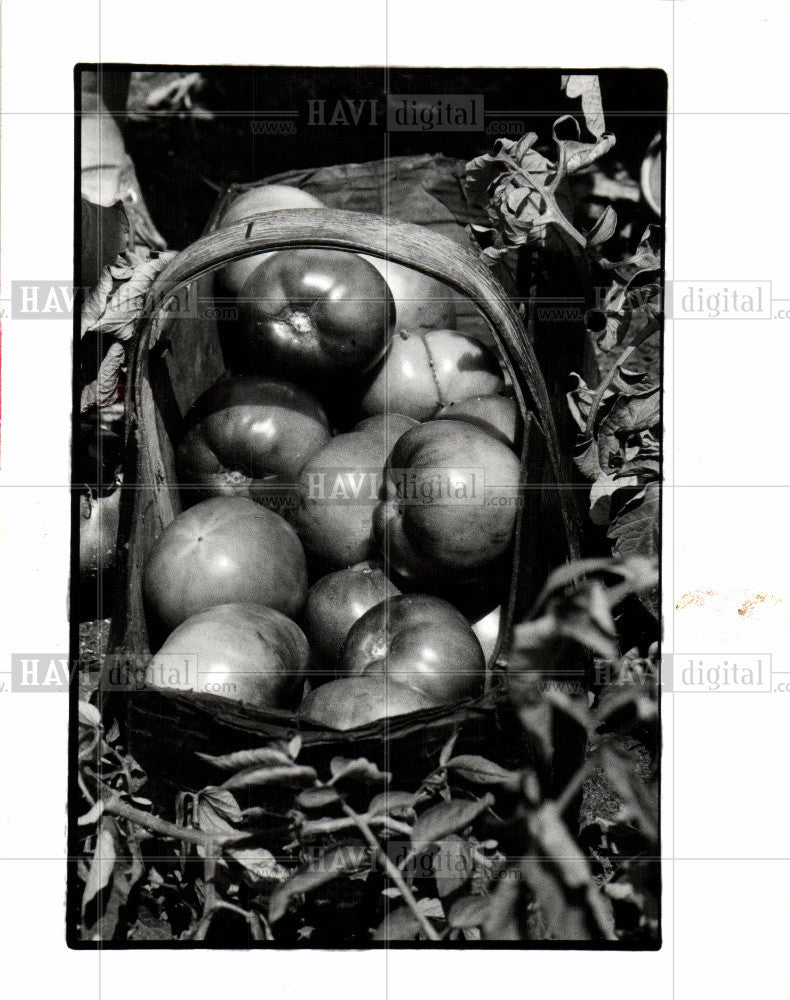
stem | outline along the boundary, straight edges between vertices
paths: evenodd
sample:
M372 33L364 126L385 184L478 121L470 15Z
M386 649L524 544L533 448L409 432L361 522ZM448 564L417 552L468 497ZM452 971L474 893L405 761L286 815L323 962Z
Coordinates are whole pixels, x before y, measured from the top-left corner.
M573 799L580 790L587 775L589 767L589 763L585 761L578 769L569 781L558 798L555 801L555 805L558 815L562 816L569 806Z
M302 835L309 836L333 833L359 825L351 818L339 818L334 820L305 821L300 828ZM401 833L407 836L411 834L411 826L387 816L372 816L366 814L360 818L365 820L369 825L386 826L396 832Z
M420 925L429 940L440 941L441 938L424 915L419 909L412 893L401 873L387 856L370 827L366 817L358 814L343 801L342 809L354 822L361 832L390 877L402 895L404 901Z
M115 793L106 793L102 795L105 811L129 821L159 835L203 847L208 853L215 847L220 847L247 838L249 834L228 835L217 837L210 836L198 830L180 826L135 808L124 802Z
M636 348L637 344L632 344L623 351L620 356L607 375L602 381L596 391L592 401L587 423L585 430L585 434L590 435L592 434L596 417L606 390L609 386L622 365Z

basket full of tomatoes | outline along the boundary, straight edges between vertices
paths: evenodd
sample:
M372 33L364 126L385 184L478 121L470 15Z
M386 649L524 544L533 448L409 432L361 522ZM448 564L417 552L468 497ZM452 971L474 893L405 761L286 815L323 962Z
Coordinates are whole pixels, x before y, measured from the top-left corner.
M105 692L123 706L131 747L146 769L193 786L203 780L201 757L255 746L300 732L307 757L337 752L344 744L415 778L451 732L497 759L516 753L505 697L510 628L526 612L550 569L576 552L549 395L519 314L494 276L469 248L463 225L470 221L454 160L421 157L294 174L226 191L201 239L179 254L155 282L139 320L130 376L126 474L120 526L120 583L105 673Z

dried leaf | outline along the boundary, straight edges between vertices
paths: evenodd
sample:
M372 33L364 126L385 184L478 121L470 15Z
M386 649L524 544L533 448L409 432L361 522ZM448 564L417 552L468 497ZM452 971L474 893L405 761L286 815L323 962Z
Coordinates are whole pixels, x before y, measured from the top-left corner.
M299 870L276 888L269 901L269 921L274 924L284 916L292 898L311 891L342 875L361 869L368 863L368 854L366 848L358 845L344 845L326 852L306 867Z

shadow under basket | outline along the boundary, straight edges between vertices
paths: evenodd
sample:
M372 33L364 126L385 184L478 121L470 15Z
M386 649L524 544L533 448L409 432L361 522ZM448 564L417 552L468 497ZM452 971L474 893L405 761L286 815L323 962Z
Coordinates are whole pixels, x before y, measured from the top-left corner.
M219 229L216 220L236 195L254 185L229 189L219 201L205 236L180 253L155 281L139 317L129 374L131 403L127 411L125 475L120 519L116 597L107 662L132 664L137 676L152 654L141 589L142 572L152 545L182 508L173 458L176 433L192 403L226 370L216 316L193 305L213 301L213 270L233 260L279 249L320 248L356 251L417 269L449 286L480 320L497 352L521 414L521 494L497 647L489 662L490 690L478 701L412 713L342 733L301 724L292 714L241 705L214 695L144 689L120 690L104 681L102 695L105 715L120 719L128 746L152 779L171 787L194 788L218 778L198 754L219 754L260 746L270 739L303 733L303 761L319 766L338 754L370 757L405 782L422 779L435 764L442 746L453 732L459 732L458 747L505 761L520 753L521 739L503 689L512 623L524 617L552 568L578 555L577 527L568 484L563 482L557 434L545 383L522 321L490 270L470 251L464 225L473 219L460 186L461 162L439 157L416 157L282 175L268 182L295 184L317 194L330 208L271 212Z

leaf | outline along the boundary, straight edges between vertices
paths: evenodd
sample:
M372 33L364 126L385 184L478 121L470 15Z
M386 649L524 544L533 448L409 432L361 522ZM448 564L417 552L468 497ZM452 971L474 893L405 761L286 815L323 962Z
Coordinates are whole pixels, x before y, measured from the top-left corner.
M605 122L600 87L599 77L595 75L568 75L562 77L562 85L568 97L572 99L581 97L582 109L588 131L596 138L601 137L605 130Z
M307 810L323 809L340 801L340 796L334 788L328 787L319 787L315 788L308 788L299 793L296 799L296 805L300 808Z
M474 871L474 865L471 847L466 841L456 835L452 835L436 842L435 849L431 859L432 868L438 891L440 897L444 897L458 890L470 879Z
M562 940L616 940L611 909L581 850L568 831L554 803L547 802L529 816L528 822L530 834L534 845L533 852L523 858L520 864L521 873L546 922L545 936Z
M299 870L276 888L269 901L269 921L274 924L284 916L293 897L309 892L340 876L359 869L366 865L368 860L367 848L358 845L343 845L326 852L306 867Z
M232 823L241 823L243 819L243 814L237 801L230 791L224 788L218 788L211 786L198 793L196 801L196 807L198 811L203 807L228 821Z
M608 204L604 211L596 221L592 229L588 232L587 236L589 245L595 246L602 244L612 238L616 232L617 224L617 215L613 208Z
M636 555L648 558L658 558L659 548L659 485L647 484L642 487L619 491L613 498L613 513L607 535L612 543L614 555L624 559ZM660 612L657 586L639 593L640 600L657 620ZM621 501L615 506L617 500Z
M248 768L234 775L223 783L222 787L229 790L233 790L275 784L282 784L288 786L310 785L317 780L317 774L312 767L297 765L290 763L285 766L254 767Z
M381 782L388 783L392 776L390 772L381 772L377 765L364 758L351 759L338 756L330 761L331 784L349 778L353 778L370 783L375 782Z
M367 811L371 816L390 815L394 817L411 818L414 813L415 794L397 791L386 791L376 795L371 801Z
M274 881L283 882L287 877L287 870L277 862L273 854L264 847L251 847L249 848L231 848L227 850L227 854L238 863L257 881Z
M292 760L296 760L301 752L303 741L301 734L296 733L290 740L287 745L287 751Z
M420 922L412 911L406 906L401 906L387 915L380 925L372 934L372 940L377 941L412 940L416 939L421 928Z
M659 835L658 798L638 774L632 761L610 745L600 748L600 761L603 772L623 804L619 818L634 824L652 844L657 844Z
M440 803L421 814L414 823L411 834L412 846L422 848L461 830L468 826L482 813L494 803L494 797L489 793L479 800L456 800Z
M484 923L488 911L489 901L488 897L477 895L467 895L455 901L449 911L448 916L448 922L451 927L461 929L479 927Z
M459 735L456 730L450 737L442 749L439 760L439 767L445 766L450 759Z
M115 820L108 816L101 816L97 839L84 889L82 900L82 909L84 913L89 903L108 886L112 877L116 862L118 846L118 830Z
M269 745L264 747L252 750L244 750L221 756L214 756L200 752L195 755L222 770L236 771L258 765L270 766L279 764L290 765L292 760L288 753L278 747Z
M77 821L78 826L87 826L94 825L101 816L104 810L104 804L103 800L99 799L93 805L88 812L79 817Z
M518 790L521 782L521 772L507 770L482 756L472 755L462 755L447 762L447 769L468 781L478 784L496 785L512 791Z
M96 729L100 729L102 725L101 716L98 709L93 705L81 699L78 702L78 716L80 725Z

